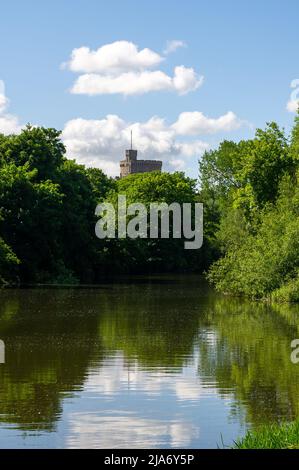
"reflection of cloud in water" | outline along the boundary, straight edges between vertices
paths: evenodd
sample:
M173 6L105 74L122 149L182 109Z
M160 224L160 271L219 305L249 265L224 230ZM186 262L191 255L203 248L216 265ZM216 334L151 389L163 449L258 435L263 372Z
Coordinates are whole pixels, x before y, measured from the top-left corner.
M98 412L86 409L80 412L74 411L68 415L70 431L67 443L67 447L120 448L133 448L186 447L191 446L199 435L198 423L193 422L194 415L191 409L186 414L186 406L198 408L200 400L209 396L218 396L214 384L208 384L201 381L198 375L198 354L194 354L194 359L178 371L174 373L166 369L154 369L142 370L137 360L130 360L129 364L121 351L116 353L102 362L100 367L92 367L84 384L84 394L86 398L99 400Z
M190 423L182 423L174 420L169 422L160 421L153 419L139 418L132 414L121 413L118 417L116 413L111 412L110 416L81 413L73 413L70 417L70 425L71 431L66 443L66 448L156 448L168 444L172 447L185 447L189 445L192 439L198 437L200 430Z
M113 399L116 393L126 390L141 392L149 396L155 396L159 394L163 391L173 394L179 400L183 400L198 401L202 396L217 395L217 391L214 384L203 385L197 373L197 364L191 364L183 368L181 372L176 374L172 373L167 373L157 369L145 371L140 369L137 360L133 361L128 365L121 352L116 355L108 359L102 363L100 369L93 369L90 373L84 385L85 391L93 393L103 394L106 399Z

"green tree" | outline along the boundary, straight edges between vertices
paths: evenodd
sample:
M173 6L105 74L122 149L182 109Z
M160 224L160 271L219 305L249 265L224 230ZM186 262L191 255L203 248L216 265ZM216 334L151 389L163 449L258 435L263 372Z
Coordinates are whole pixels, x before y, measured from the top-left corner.
M203 269L203 255L202 250L184 250L184 239L176 239L171 237L167 239L140 238L135 240L127 239L106 240L106 262L112 271L151 272L193 271ZM183 173L177 172L172 174L156 172L130 175L117 181L115 189L108 194L107 202L112 202L117 210L118 194L126 195L127 204L136 203L142 203L149 209L150 204L155 202L169 204L176 202L180 204L185 203L193 203L197 201L196 181L187 177ZM172 219L170 219L170 233L172 233Z
M299 158L299 109L298 107L298 112L296 117L295 120L295 124L292 131L291 145L291 149L292 155L294 160L298 162Z
M115 183L99 169L87 169L83 166L66 159L64 146L60 139L60 132L53 129L27 127L20 135L0 136L0 234L3 240L2 253L3 262L0 267L0 275L3 280L7 278L7 271L5 261L11 259L12 264L17 270L20 282L56 282L60 283L93 282L101 268L102 248L93 231L96 221L94 213L97 203L102 200ZM13 262L13 253L15 253L18 263Z
M206 152L200 162L200 180L203 193L217 199L221 210L231 206L243 209L249 215L252 210L262 208L266 203L275 201L278 194L279 183L285 174L293 174L295 170L294 161L290 153L287 139L284 134L275 123L270 123L265 130L258 129L254 139L237 143L224 141L217 150Z
M295 155L298 120L297 116L292 136L291 145L275 123L268 125L265 131L258 130L254 140L231 146L232 151L229 158L225 152L230 146L223 145L217 150L205 156L201 167L204 194L209 192L216 193L216 199L221 210L218 214L218 221L213 240L223 257L212 265L208 277L219 290L239 295L243 294L256 298L271 298L289 300L299 300L299 246L297 241L299 237L298 160ZM226 175L230 174L231 184L217 176L219 167ZM239 162L234 164L239 155Z
M60 139L60 132L52 128L34 127L29 125L18 135L11 135L0 139L0 157L3 162L12 163L21 166L27 164L29 170L37 170L36 175L37 180L53 179L58 168L65 157L65 148Z
M11 163L0 168L0 203L2 219L0 223L1 233L6 243L10 245L20 262L20 276L23 281L38 281L47 280L52 270L54 270L60 254L59 244L57 239L57 235L62 218L61 206L62 198L58 185L48 180L39 183L35 182L36 170L28 171L28 165L20 166Z

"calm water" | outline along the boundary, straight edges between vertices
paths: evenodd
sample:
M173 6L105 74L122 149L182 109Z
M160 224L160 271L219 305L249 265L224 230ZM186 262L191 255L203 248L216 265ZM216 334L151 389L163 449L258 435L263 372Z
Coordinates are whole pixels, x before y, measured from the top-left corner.
M6 364L0 364L0 447L9 448L25 447L74 448L82 447L105 448L156 448L167 447L212 448L229 445L249 427L299 416L299 365L293 365L290 360L290 341L299 337L299 306L270 306L223 297L208 289L200 277L183 277L160 277L119 281L94 288L4 290L0 291L0 337L6 345Z

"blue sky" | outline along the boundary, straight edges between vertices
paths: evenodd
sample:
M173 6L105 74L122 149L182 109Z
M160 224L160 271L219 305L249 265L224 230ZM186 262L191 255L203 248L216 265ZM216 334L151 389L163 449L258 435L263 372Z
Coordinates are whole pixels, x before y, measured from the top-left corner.
M5 83L5 95L9 100L5 107L0 105L0 131L17 130L26 122L61 129L70 157L88 165L97 165L114 175L117 170L117 163L125 149L128 132L132 127L140 156L163 159L165 170L182 169L196 177L198 156L208 145L214 147L224 138L236 140L252 136L256 127L264 127L266 122L273 120L290 130L295 114L285 109L292 93L296 99L297 85L294 80L299 79L298 28L299 0L222 1L178 0L149 1L121 0L54 0L50 2L33 0L11 0L1 4L0 51L0 79ZM146 66L137 62L130 66L125 62L129 55L124 51L123 63L118 71L105 64L80 65L80 71L76 71L70 61L72 51L84 46L89 48L89 61L93 60L91 52L117 41L125 41L136 46L136 52L148 49L159 57L154 65ZM175 79L175 67L182 65L194 75L190 86L177 87ZM182 40L183 46L168 54L164 53L167 41ZM134 93L134 87L140 85L144 70L147 74L148 89ZM82 93L70 92L82 75L86 85ZM123 91L113 92L116 85L126 89L128 78L132 81L132 95ZM90 93L90 73L96 81L96 92ZM163 76L153 75L153 72L161 72ZM114 115L113 119L107 119L107 115Z

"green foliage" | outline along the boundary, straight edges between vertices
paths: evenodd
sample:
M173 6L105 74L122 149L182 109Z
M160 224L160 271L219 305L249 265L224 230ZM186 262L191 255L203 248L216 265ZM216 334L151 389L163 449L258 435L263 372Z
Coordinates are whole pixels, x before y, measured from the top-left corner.
M17 276L17 267L19 263L18 259L11 249L4 241L1 237L0 240L0 284L15 283L18 281Z
M52 270L58 256L57 237L57 231L61 223L61 210L62 196L59 190L59 186L48 180L40 182L35 182L36 171L28 171L28 165L19 167L12 162L0 168L0 203L2 218L0 223L1 233L5 241L10 245L20 261L20 277L33 281L37 281L47 277L47 273Z
M290 154L287 140L282 132L275 123L270 123L265 130L257 129L255 139L237 143L225 141L220 145L219 149L205 153L200 163L200 178L203 194L209 194L218 199L219 206L222 211L229 206L243 209L248 216L252 210L262 208L265 203L275 201L278 193L279 183L282 176L293 172L295 167L293 159Z
M101 170L93 168L88 169L65 157L65 149L60 139L60 133L54 129L37 128L29 126L19 135L0 136L0 234L3 240L3 261L0 267L1 282L18 279L20 283L50 283L75 284L79 282L94 283L107 273L188 270L200 269L203 265L203 259L183 247L183 240L174 239L166 240L99 240L95 235L95 209L98 203L105 200L112 202L117 205L117 194L126 194L128 202L144 202L147 206L152 202L194 202L197 196L195 187L196 182L180 173L169 174L153 173L132 175L118 181L108 178ZM12 272L8 269L10 260Z
M294 160L297 161L299 160L299 110L298 108L298 113L295 119L295 124L292 133L291 145L291 149L292 155Z
M157 172L132 175L116 181L109 178L99 169L88 169L66 158L64 146L60 139L60 131L28 126L20 135L0 136L0 225L1 253L0 276L1 282L63 282L67 283L96 282L104 273L203 270L221 256L212 266L208 277L221 291L258 298L270 298L278 301L298 299L298 212L299 114L289 141L275 123L270 123L265 130L257 130L255 138L237 143L224 141L217 150L206 152L200 163L200 193L196 188L196 182L179 172L171 174ZM141 201L148 207L151 202L180 203L204 202L204 247L200 250L184 250L184 240L176 239L98 240L94 234L96 204L102 201L112 202L117 207L118 194L126 194L128 204Z
M261 427L261 428L255 431L248 431L244 438L237 441L234 448L243 449L299 449L299 420L291 423L287 423L275 424Z
M28 126L20 135L0 136L0 226L1 244L0 282L43 283L60 283L75 284L79 281L94 282L102 267L100 261L99 244L94 235L95 218L94 213L97 203L105 197L108 191L114 187L113 182L99 169L88 169L65 158L65 149L60 139L60 133L53 129L35 128Z
M237 144L225 143L217 150L204 156L201 166L203 195L214 193L218 206L218 222L212 241L223 257L214 263L208 272L208 278L220 291L237 295L244 295L254 298L265 298L277 301L298 301L299 293L297 277L299 268L299 191L298 175L299 160L296 156L296 147L298 128L298 118L297 118L290 146L284 135L274 123L270 124L265 131L258 130L254 140Z
M279 288L275 290L271 293L271 299L276 302L299 302L299 276L298 276L288 281Z
M255 233L243 229L236 230L236 225L232 225L240 236L236 241L236 236L230 233L226 239L227 248L225 256L215 263L210 270L209 277L216 285L219 290L230 293L243 294L253 297L269 297L272 291L279 288L284 283L296 276L299 265L299 207L298 203L299 197L299 185L290 196L291 184L285 184L280 197L275 205L266 206L261 215L261 221ZM220 235L225 236L222 231Z
M283 133L275 123L270 123L265 131L258 129L256 133L256 137L250 146L250 151L243 156L242 167L238 174L238 178L241 184L240 189L236 191L235 200L236 205L243 205L247 198L249 199L248 204L249 208L256 206L260 208L266 203L275 201L278 193L279 183L283 174L289 174L293 169L293 161L289 153L287 141Z
M65 148L60 139L60 132L54 129L48 129L40 127L32 127L29 125L18 135L12 135L0 138L0 153L2 161L8 163L13 163L19 166L27 165L28 169L37 171L36 176L38 180L49 179L53 178L57 169L63 161L65 152Z
M152 173L136 174L130 175L117 181L117 185L116 192L119 194L125 194L127 198L128 203L139 202L146 204L152 202L165 202L169 204L173 202L183 203L184 202L194 202L196 181L187 177L182 172L176 172L172 174L156 172L150 172Z
M106 241L106 256L107 270L114 272L165 272L202 270L204 265L204 259L202 250L184 250L184 239L175 239L170 237L169 239L140 239L132 240L128 238L111 240ZM115 189L108 194L107 202L112 202L117 211L118 195L126 195L127 204L142 203L148 208L153 202L170 204L174 202L181 203L191 203L196 201L196 181L187 177L183 173L177 172L172 174L156 172L130 175L117 181ZM170 219L170 233L172 233L172 223Z

